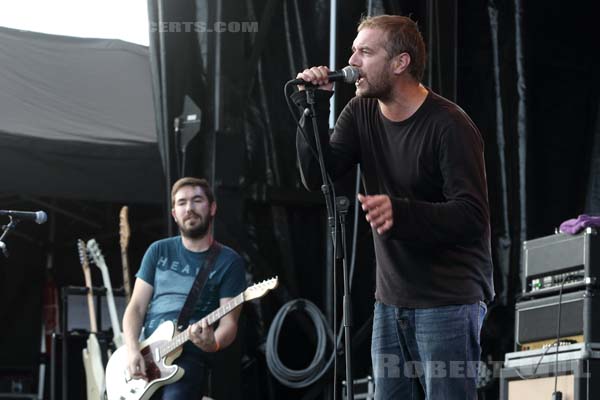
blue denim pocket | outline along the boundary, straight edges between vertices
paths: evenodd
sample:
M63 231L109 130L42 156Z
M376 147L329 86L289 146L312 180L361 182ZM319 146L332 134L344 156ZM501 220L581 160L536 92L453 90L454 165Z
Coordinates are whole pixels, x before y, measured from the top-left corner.
M453 305L426 309L415 310L415 319L416 335L417 341L446 342L450 339L455 339L467 336L466 323L468 316L469 306L465 305Z
M480 332L482 327L482 326L486 316L488 308L486 303L482 301L479 301L479 312L478 325Z

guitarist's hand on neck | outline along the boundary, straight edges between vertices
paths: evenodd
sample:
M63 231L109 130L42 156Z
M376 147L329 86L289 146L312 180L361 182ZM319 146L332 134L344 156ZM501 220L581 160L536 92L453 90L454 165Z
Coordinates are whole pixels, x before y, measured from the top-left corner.
M193 324L188 327L188 332L190 339L195 345L201 349L206 352L215 352L219 350L219 346L216 339L213 328L203 319L197 323Z

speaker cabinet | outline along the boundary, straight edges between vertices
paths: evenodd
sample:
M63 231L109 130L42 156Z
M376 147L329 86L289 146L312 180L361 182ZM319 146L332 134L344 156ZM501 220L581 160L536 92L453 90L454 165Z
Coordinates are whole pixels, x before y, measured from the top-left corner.
M600 398L600 359L588 359L586 360L572 360L559 362L557 369L554 363L548 363L523 367L502 368L500 375L500 400L548 400L552 398L555 377L558 373L557 389L563 393L562 400L595 400Z

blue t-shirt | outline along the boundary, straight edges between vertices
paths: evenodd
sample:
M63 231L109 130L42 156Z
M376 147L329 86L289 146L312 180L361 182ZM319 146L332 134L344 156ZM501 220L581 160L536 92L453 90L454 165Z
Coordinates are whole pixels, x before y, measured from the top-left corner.
M153 286L154 290L144 323L144 336L148 338L162 322L169 320L176 320L183 306L198 272L203 267L208 251L200 252L193 252L184 247L180 235L154 242L145 253L139 270L135 276ZM246 289L244 260L234 250L223 245L190 318L189 323L196 322L219 307L219 300L223 298L234 297Z

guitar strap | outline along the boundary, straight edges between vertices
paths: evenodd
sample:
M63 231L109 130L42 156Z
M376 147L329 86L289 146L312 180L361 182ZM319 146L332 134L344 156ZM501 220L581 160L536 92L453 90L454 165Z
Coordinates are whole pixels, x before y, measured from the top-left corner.
M203 266L196 276L195 280L177 319L177 327L179 331L182 331L187 325L197 300L205 285L209 274L212 270L222 247L223 246L214 239L213 242L208 251L208 253L204 260Z

